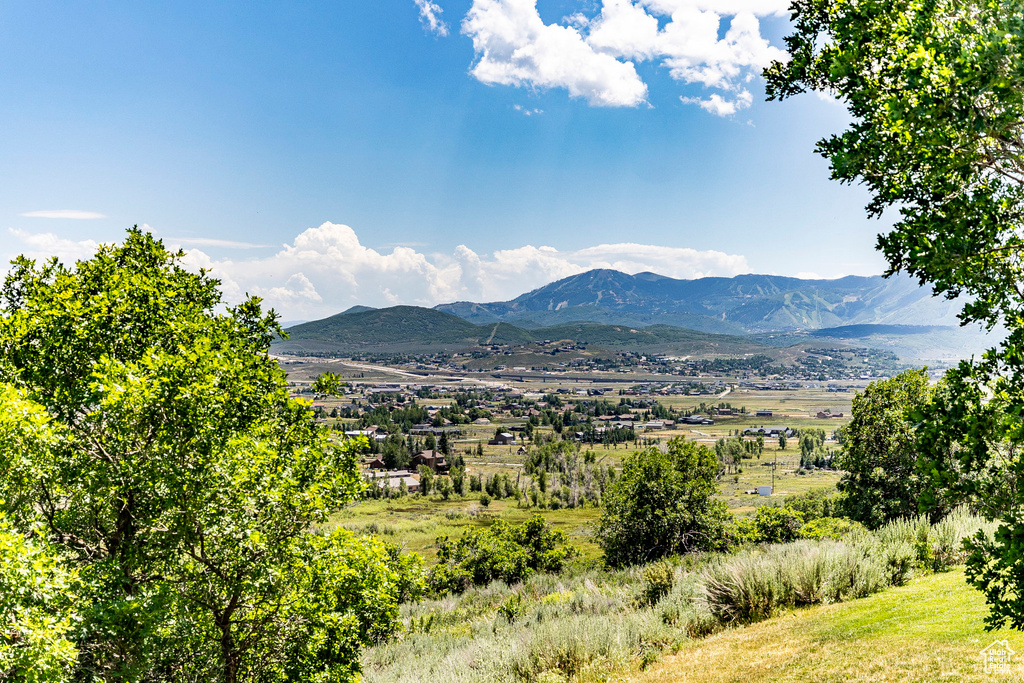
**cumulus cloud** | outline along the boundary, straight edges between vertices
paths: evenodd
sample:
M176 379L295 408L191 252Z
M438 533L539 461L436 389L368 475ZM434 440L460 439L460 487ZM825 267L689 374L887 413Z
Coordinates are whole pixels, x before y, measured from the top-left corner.
M553 247L528 245L484 254L459 244L451 253L426 254L407 246L396 246L386 252L365 247L352 227L328 222L302 232L269 256L241 259L215 258L196 247L185 252L184 264L192 270L204 269L220 281L225 301L236 304L247 295L259 296L288 319L309 319L329 316L357 304L376 306L403 304L427 306L461 300L481 302L507 300L561 278L598 268L609 268L631 273L647 271L678 278L694 278L712 275L730 276L750 271L744 256L720 252L634 243L603 244L564 252ZM57 255L67 263L93 255L97 242L66 240L50 233L32 233L13 229L9 231L24 246L21 250L34 259Z
M17 252L31 259L40 260L55 256L65 263L72 263L78 260L90 258L96 251L98 243L92 240L75 241L62 238L52 233L35 233L11 228L8 232L25 246Z
M419 9L421 22L425 28L436 35L443 37L447 36L449 32L449 28L446 22L443 21L441 17L443 10L440 6L430 0L413 0Z
M477 57L470 73L484 83L544 89L561 88L595 106L638 106L646 101L647 89L634 64L651 60L663 66L676 81L717 91L706 97L683 96L682 102L696 104L716 115L725 116L750 106L753 98L746 86L770 61L787 58L785 53L761 36L759 17L785 15L789 0L603 0L596 15L574 14L561 24L544 24L534 0L475 0L462 24L462 32L472 39ZM724 35L720 37L725 20L729 20Z
M538 13L535 0L475 0L462 24L462 32L471 37L477 57L470 73L483 83L541 88L565 88L572 97L583 98L593 106L635 106L646 101L647 88L637 73L632 63L619 61L615 56L594 50L576 27L556 24L545 24Z
M61 219L85 220L102 219L107 217L105 215L97 212L78 210L40 210L21 213L20 216L34 218Z
M406 304L428 306L460 300L485 301L506 300L560 278L598 268L612 268L632 273L647 271L684 278L712 275L729 276L749 271L745 257L721 252L628 243L599 245L572 251L561 251L549 246L523 246L482 255L461 244L448 254L426 254L411 248L398 246L385 253L362 245L354 229L345 225L328 223L303 231L276 253L264 258L238 260L227 258L215 259L197 248L187 252L186 261L192 268L205 268L222 281L222 290L229 301L238 301L246 294L258 295L289 318L311 319L331 315L356 304L375 306Z

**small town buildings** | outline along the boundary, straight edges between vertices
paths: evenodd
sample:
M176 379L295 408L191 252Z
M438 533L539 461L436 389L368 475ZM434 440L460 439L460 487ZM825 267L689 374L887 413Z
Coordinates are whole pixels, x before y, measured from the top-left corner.
M514 434L507 432L501 432L503 433L496 434L494 438L488 442L491 445L512 445L516 443L516 438Z

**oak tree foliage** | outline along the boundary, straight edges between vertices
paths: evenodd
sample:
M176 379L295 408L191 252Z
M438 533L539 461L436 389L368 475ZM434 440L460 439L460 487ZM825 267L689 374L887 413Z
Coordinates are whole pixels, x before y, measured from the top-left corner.
M363 487L356 468L357 445L333 443L316 423L307 405L289 397L285 375L268 353L271 341L282 333L273 312L265 313L256 297L226 307L213 277L184 268L182 252L172 253L150 234L132 228L123 244L101 246L93 257L73 265L17 258L0 292L0 507L20 533L38 528L79 578L79 618L72 638L78 651L75 679L122 681L195 680L251 681L348 680L357 672L357 647L394 622L394 606L400 591L392 555L343 535L318 536L314 531L330 512L355 497ZM347 566L382 579L373 589L344 575ZM367 610L381 617L372 629L360 615Z
M879 216L890 209L897 218L891 230L877 239L889 265L889 273L906 272L944 297L965 297L961 321L1007 332L1004 341L980 358L963 362L949 372L930 404L914 412L921 474L931 483L920 499L925 507L963 501L1003 524L992 539L974 538L967 577L985 593L991 609L988 625L1024 628L1024 503L1019 482L1024 472L1021 448L1024 436L1024 10L1021 0L797 0L792 4L794 31L786 40L790 58L766 69L769 98L781 99L812 90L833 96L846 106L853 120L846 130L821 141L817 151L829 160L834 180L863 185L870 194L869 214Z

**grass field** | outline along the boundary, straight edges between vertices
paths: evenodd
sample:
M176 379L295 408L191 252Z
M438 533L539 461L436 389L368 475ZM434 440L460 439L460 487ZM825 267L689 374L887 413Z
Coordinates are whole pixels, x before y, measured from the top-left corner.
M487 526L499 518L512 523L521 522L536 514L540 514L555 527L565 532L573 545L581 550L583 562L595 561L601 556L590 527L599 518L600 510L594 507L554 510L542 510L517 507L515 500L492 500L487 508L480 505L477 494L462 499L445 501L436 498L413 496L395 500L375 500L361 502L331 516L330 525L343 527L358 533L374 534L398 545L408 552L415 552L423 555L428 564L432 564L436 556L436 539L441 536L460 537L469 529Z
M633 683L706 682L710 683L749 682L907 681L912 682L955 681L1024 681L1024 635L1010 631L984 632L983 621L987 611L981 594L966 585L962 570L922 577L907 585L851 602L800 610L747 627L727 631L703 640L686 642L679 652L644 672L627 679ZM1009 675L985 673L980 651L994 641L1006 639L1012 649L1021 652Z

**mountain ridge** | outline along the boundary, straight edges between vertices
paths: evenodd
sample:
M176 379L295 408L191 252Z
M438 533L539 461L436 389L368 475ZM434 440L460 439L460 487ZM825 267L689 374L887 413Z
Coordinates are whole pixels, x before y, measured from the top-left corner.
M706 332L729 334L748 334L772 331L803 331L862 324L956 325L960 303L935 297L907 276L851 276L830 280L756 274L683 280L646 272L633 275L609 269L596 269L552 282L508 301L487 303L457 302L435 306L436 310L451 313L473 323L530 321L548 325L586 320L611 324L649 325L668 324Z

